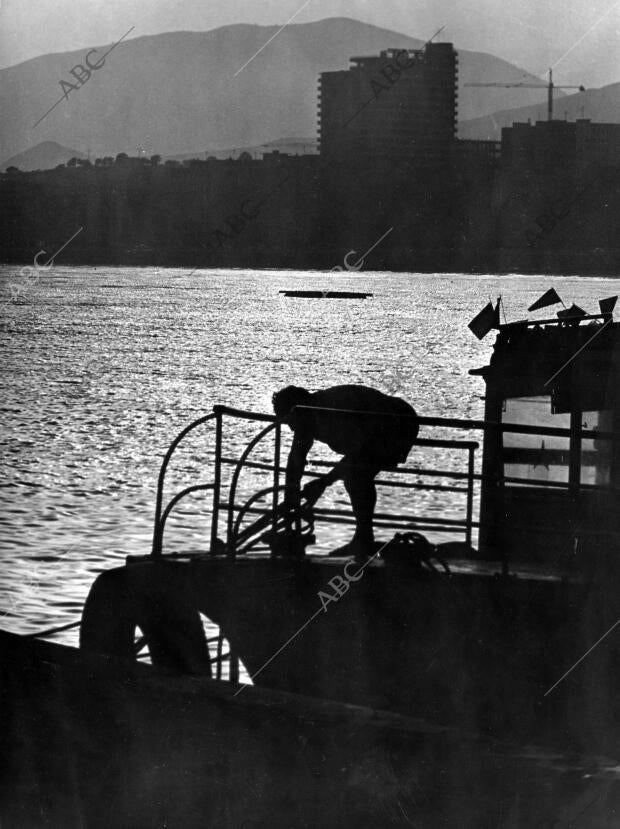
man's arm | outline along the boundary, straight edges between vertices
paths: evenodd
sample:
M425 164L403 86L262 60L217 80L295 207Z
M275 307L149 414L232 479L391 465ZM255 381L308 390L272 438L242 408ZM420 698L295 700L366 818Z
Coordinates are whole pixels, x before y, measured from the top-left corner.
M314 505L328 487L337 481L343 478L345 469L348 463L346 458L342 458L339 462L336 463L329 472L324 475L309 482L303 489L303 493L310 505Z
M313 438L308 436L299 434L295 434L287 462L285 478L285 482L287 489L285 496L285 500L295 502L299 500L300 483L305 467L307 456L313 444Z

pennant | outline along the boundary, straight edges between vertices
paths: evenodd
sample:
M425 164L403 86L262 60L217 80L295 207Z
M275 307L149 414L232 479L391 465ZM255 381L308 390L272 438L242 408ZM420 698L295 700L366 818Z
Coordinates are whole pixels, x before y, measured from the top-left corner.
M558 303L563 302L555 290L552 288L547 291L527 309L530 312Z
M468 325L469 328L480 341L494 328L499 328L500 319L499 318L499 300L495 308L490 301Z
M573 303L570 308L562 310L556 313L559 319L568 318L581 317L586 316L586 312L577 305Z
M505 310L502 299L501 294L497 299L496 312L497 310L498 329L500 325L500 308L502 312L504 319L504 323L507 324Z
M601 314L612 314L619 296L613 296L605 299L599 300L599 305Z

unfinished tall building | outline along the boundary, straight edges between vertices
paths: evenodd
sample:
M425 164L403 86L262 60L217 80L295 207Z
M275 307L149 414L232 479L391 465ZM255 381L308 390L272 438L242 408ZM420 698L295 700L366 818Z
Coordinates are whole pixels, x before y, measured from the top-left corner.
M457 115L457 88L458 56L451 43L429 43L421 50L392 49L381 52L379 56L350 58L352 65L348 70L321 73L319 85L319 139L321 156L334 160L409 159L431 167L444 164L450 156L455 142Z

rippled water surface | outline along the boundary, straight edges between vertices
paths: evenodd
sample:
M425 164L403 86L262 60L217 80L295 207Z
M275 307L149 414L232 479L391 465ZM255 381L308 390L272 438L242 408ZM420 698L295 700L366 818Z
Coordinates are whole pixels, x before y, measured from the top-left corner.
M155 484L161 457L173 436L190 421L208 412L215 403L268 412L272 391L291 382L314 388L341 383L364 383L407 398L421 414L473 418L482 417L483 381L468 376L468 370L488 362L493 336L479 344L466 324L486 302L502 293L508 320L524 318L528 305L552 284L568 304L572 301L596 312L596 300L618 290L614 280L510 276L420 275L202 271L58 267L45 274L11 303L8 284L18 282L17 268L1 268L2 423L0 625L21 633L77 619L90 583L100 570L122 564L125 555L150 553ZM169 542L178 549L205 550L208 529L205 497L200 496L181 509L170 529ZM171 487L194 482L208 469L212 444L208 429L190 441L171 469ZM365 301L285 299L278 291L291 287L371 291L375 296ZM236 454L256 428L248 423L231 424L226 447ZM456 503L432 504L433 494L423 494L424 508L450 514ZM246 495L257 482L249 477L244 483ZM337 488L331 496L336 504L345 498ZM341 538L322 539L328 545Z

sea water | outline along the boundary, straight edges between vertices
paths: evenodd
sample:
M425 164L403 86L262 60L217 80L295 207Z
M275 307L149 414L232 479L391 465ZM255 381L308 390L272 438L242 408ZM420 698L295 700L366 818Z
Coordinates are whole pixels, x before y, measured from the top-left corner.
M466 325L485 304L501 295L507 320L527 318L527 306L553 285L567 304L575 302L592 314L598 310L597 300L619 291L614 279L492 275L286 272L54 266L27 283L19 293L8 286L21 283L17 267L0 267L0 339L2 358L2 398L0 627L17 632L28 632L77 620L91 583L101 570L122 565L126 556L150 553L156 481L162 456L173 437L192 420L210 412L215 403L256 411L269 412L272 391L290 383L314 389L342 383L363 383L407 399L423 415L482 419L484 383L467 371L489 363L494 334L479 342ZM179 507L166 540L177 551L206 551L210 505L204 494ZM209 479L214 437L208 429L196 433L171 467L168 492ZM420 513L450 516L463 514L458 494L399 491L388 496L388 507L400 511L413 500ZM279 293L288 288L370 292L366 300L292 299ZM227 420L226 453L236 457L261 424ZM322 535L319 552L347 539L350 527ZM429 463L455 470L464 458L438 454ZM333 506L346 507L346 495L338 485L326 497ZM248 498L256 481L249 475L241 492ZM63 641L77 641L73 631Z

